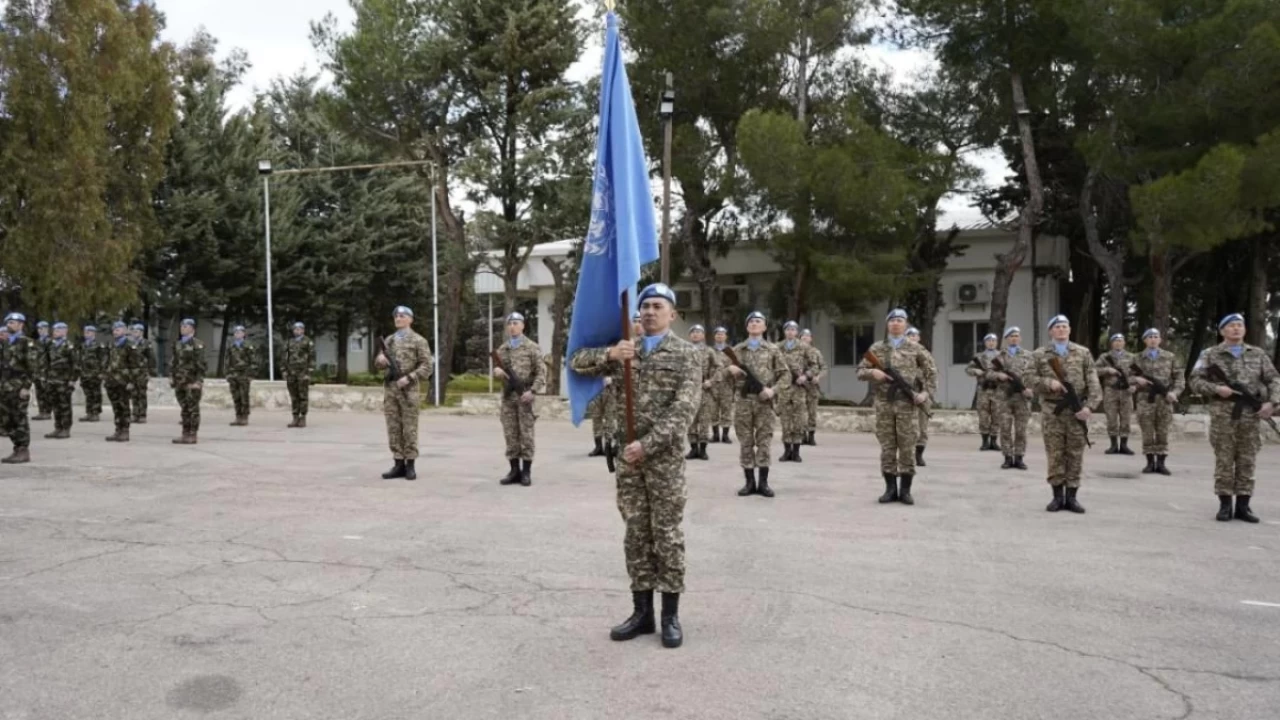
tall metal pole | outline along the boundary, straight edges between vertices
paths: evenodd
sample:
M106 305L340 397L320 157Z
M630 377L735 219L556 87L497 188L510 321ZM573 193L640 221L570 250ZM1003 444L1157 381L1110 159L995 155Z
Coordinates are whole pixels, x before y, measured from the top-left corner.
M671 198L670 194L671 186L671 159L673 139L673 115L670 111L665 113L664 132L663 191L663 204L661 250L661 282L668 285L670 281L670 214ZM667 72L666 77L667 96L673 98L673 73Z
M493 395L493 293L489 293L489 322L485 323L485 327L489 328L489 394Z
M437 408L440 404L440 359L441 351L439 337L438 271L437 235L436 200L436 166L432 165L431 215L433 296L433 341L435 365L433 377L434 381L434 403Z
M274 330L273 319L271 229L269 191L269 175L264 175L264 213L265 235L265 261L268 351L269 369L269 380L274 382Z

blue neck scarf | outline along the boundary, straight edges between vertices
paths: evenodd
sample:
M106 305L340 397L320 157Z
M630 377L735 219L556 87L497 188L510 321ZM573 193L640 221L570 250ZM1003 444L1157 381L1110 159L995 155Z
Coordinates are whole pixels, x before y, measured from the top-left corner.
M1229 350L1234 357L1238 359L1242 356L1244 350L1244 346L1242 343L1237 345L1229 345L1227 349Z
M1157 359L1159 353L1159 349L1157 348L1155 349L1150 349L1147 354L1150 359Z
M784 344L785 348L788 350L794 349L796 345L796 340L787 340Z
M129 342L129 338L126 336L122 336L116 340L116 344L117 348L123 346Z
M1018 345L1013 345L1008 347L1008 352L1010 356L1016 356L1020 349Z
M891 335L888 339L888 341L894 349L899 348L902 343L905 339L905 336L902 336L895 338Z
M194 335L185 335L187 336L180 335L179 341L185 344L190 342L194 337Z
M510 348L514 349L518 348L521 344L523 339L520 335L509 339L509 344Z
M65 344L65 338L60 338L62 339L54 339L53 341L53 345L59 347Z
M234 340L233 341L233 346L238 348L243 346L244 341L241 339L236 339Z
M19 340L22 336L22 332L18 332L10 335L9 340L9 344L13 344Z
M715 349L723 351L727 346L727 344L723 343L715 343Z
M1069 349L1069 342L1061 343L1053 342L1054 350L1058 355L1063 357L1067 356Z
M96 340L96 337L95 339L85 339L84 342L84 346L87 347L91 347L95 344Z
M646 355L651 353L663 339L665 339L668 333L663 333L659 335L645 335L642 340L643 348Z
M1117 357L1119 357L1125 352L1122 348L1118 350L1113 350L1113 355Z
M754 350L759 348L761 341L759 338L749 338L747 341L748 348Z
M295 342L299 342L303 340L305 336L299 335L295 335L293 339Z

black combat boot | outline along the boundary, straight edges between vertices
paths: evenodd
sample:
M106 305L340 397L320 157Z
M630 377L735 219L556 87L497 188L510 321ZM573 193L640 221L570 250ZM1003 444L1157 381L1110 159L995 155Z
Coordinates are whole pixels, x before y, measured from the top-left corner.
M609 473L614 473L616 470L616 457L614 445L612 440L606 440L606 459L607 469Z
M914 499L910 493L913 482L913 475L909 474L900 476L900 485L899 500L902 504L909 505L914 505Z
M1216 520L1223 522L1229 521L1233 518L1232 500L1232 496L1228 495L1219 495L1220 505L1219 511L1216 516Z
M1013 456L1006 454L1004 457L1004 461L1000 467L1002 469L1010 469L1014 467L1014 463Z
M759 479L757 487L757 494L769 498L773 498L775 494L768 484L769 467L761 467L759 470Z
M713 433L711 443L721 443L721 438L720 427L714 425L712 429Z
M661 612L662 643L665 648L677 648L681 646L683 641L683 636L678 617L678 611L680 594L663 592Z
M915 448L915 464L920 467L925 467L927 464L924 458L925 446L921 445L917 445Z
M886 485L886 492L878 499L878 503L885 504L897 501L899 497L897 479L896 475L889 473L884 473L883 475Z
M1022 470L1024 471L1028 469L1026 465L1023 461L1023 455L1015 455L1014 460L1013 467L1016 469Z
M1250 523L1259 523L1260 519L1250 510L1250 502L1251 496L1245 495L1237 495L1236 497L1234 518L1240 520Z
M520 484L525 487L529 487L532 481L531 474L532 460L522 460L522 467L520 473Z
M596 457L603 456L605 453L603 447L603 437L594 437L594 448L588 455L588 457Z
M738 492L738 497L743 497L756 494L756 472L755 468L742 468L742 475L747 481Z
M1119 438L1116 436L1110 436L1110 447L1103 453L1110 455L1119 453L1119 449L1118 444Z
M707 454L707 443L698 443L698 454L697 459L706 461L710 459Z
M520 461L517 457L508 459L510 468L509 473L500 480L500 485L509 485L517 483L521 481Z
M0 460L0 463L9 464L24 464L30 462L29 448L25 447L14 448L11 455Z
M1067 487L1065 493L1065 498L1063 506L1066 510L1079 514L1085 514L1085 509L1078 503L1077 499L1078 488Z
M406 459L405 462L404 479L408 481L415 481L417 477L414 459Z
M800 443L792 443L791 457L793 462L803 462L800 453Z
M1166 467L1166 461L1167 455L1163 454L1156 455L1156 463L1155 472L1169 477L1172 473Z
M1003 450L997 441L997 435L993 434L990 437L990 451L1003 452Z
M1118 451L1119 454L1127 455L1131 456L1135 454L1133 450L1128 447L1128 437L1122 437L1120 439L1120 443Z
M727 444L732 444L732 439L731 441L729 427L725 426L726 427L722 427L721 438L721 442Z
M986 451L990 449L990 436L987 434L982 434L982 444L979 450L982 451Z
M690 450L686 455L684 459L691 460L698 459L698 443L694 440L690 438Z
M780 462L789 462L791 458L791 445L788 443L784 443L785 450L783 455L777 460Z
M633 614L621 624L611 629L610 638L615 641L627 641L644 634L653 634L655 630L655 622L653 608L653 590L632 592L633 598Z
M1145 474L1148 474L1156 472L1156 458L1154 454L1146 453L1147 463L1141 472Z
M395 458L393 467L382 475L382 479L395 479L405 477L406 471L406 465L405 460Z
M1052 512L1059 512L1064 506L1064 486L1052 486L1053 500L1047 506L1045 511Z

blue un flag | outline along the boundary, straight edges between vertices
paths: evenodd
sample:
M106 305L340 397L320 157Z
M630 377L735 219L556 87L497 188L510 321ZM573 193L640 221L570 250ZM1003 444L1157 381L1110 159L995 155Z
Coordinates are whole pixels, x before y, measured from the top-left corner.
M659 259L659 247L649 180L649 170L622 55L616 14L608 12L599 112L599 131L590 224L584 247L578 287L574 303L566 360L579 348L605 346L620 340L622 333L622 294L639 283L642 266ZM567 379L573 423L580 424L588 403L603 389L603 379L580 376L569 369Z

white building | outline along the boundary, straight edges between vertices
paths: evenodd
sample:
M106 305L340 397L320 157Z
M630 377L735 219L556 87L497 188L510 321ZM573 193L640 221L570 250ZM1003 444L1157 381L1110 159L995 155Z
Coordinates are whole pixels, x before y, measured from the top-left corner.
M216 372L221 349L223 322L222 318L197 317L196 337L203 342L210 377ZM357 329L347 338L348 348L347 356L348 372L352 374L370 372L370 338L367 330ZM338 340L333 333L312 336L316 349L316 368L328 365L336 369L338 358ZM158 329L151 337L163 359L159 362L163 374L167 375L172 340L177 338L177 327ZM246 325L246 333L251 343L258 347L264 362L268 351L265 328L253 325ZM277 369L283 354L284 337L291 336L291 322L286 325L277 320L277 335L274 347ZM229 328L226 335L228 344L234 339ZM262 378L268 377L264 371Z
M964 371L986 333L990 309L990 290L996 266L996 255L1009 251L1015 236L1007 229L986 225L963 230L957 243L968 246L963 255L952 258L941 279L944 304L934 322L932 349L939 368L938 402L945 407L969 407L976 383ZM884 319L888 309L883 304L860 316L835 316L821 310L798 320L811 331L830 368L822 387L825 397L857 402L866 396L866 384L856 379L856 365L863 350L886 333ZM1048 338L1042 324L1060 311L1060 278L1067 278L1068 244L1062 237L1042 237L1037 241L1034 270L1031 252L1012 281L1006 323L1022 328L1024 347ZM766 309L767 296L781 268L766 251L753 247L735 248L713 261L725 306ZM544 352L550 352L552 322L550 311L554 293L553 279L541 260L546 257L564 258L575 242L561 241L536 246L517 280L521 296L537 296L538 341ZM690 325L703 321L698 308L696 286L686 282L676 282L682 317L676 328L683 336ZM503 289L500 277L481 271L474 280L475 291L500 313ZM1033 276L1038 286L1038 317L1033 316ZM729 328L731 337L738 341L745 333L743 325ZM786 318L770 318L771 327Z

